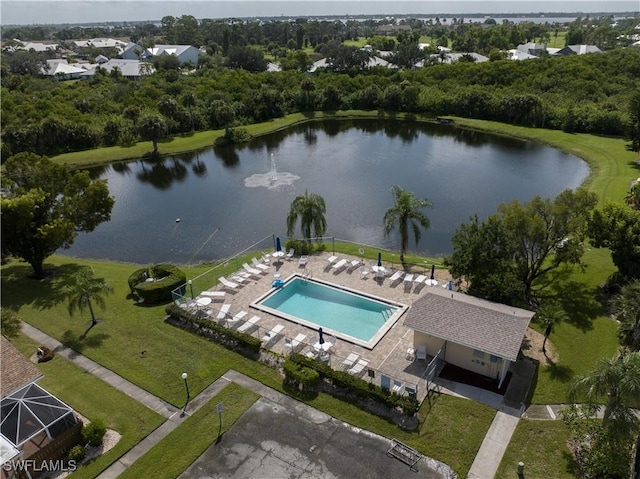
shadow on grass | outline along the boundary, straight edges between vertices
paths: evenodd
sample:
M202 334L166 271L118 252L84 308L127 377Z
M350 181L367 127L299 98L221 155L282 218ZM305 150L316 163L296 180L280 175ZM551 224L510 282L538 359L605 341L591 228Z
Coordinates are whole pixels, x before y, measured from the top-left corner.
M107 333L99 333L101 332L89 334L91 327L86 332L79 336L74 331L66 330L62 337L62 343L76 352L80 353L87 348L96 348L101 346L104 341L110 337Z
M590 331L593 327L593 320L605 313L603 298L599 291L571 278L574 273L570 268L563 268L555 271L549 274L546 285L543 284L539 296L540 302L551 301L557 302L567 313L568 317L567 322L573 325L583 331Z
M527 406L531 404L533 399L538 382L539 373L540 365L538 361L534 361L535 369L532 378L531 382L531 386L528 391L525 399L525 403Z
M18 310L23 306L29 304L35 308L41 310L49 309L65 301L66 297L62 292L63 288L68 282L68 278L86 267L75 263L71 263L59 266L45 265L45 270L50 274L44 279L35 279L31 276L33 271L29 265L23 264L16 264L2 269L2 307Z
M547 367L549 374L549 378L554 381L567 382L573 379L575 375L575 373L572 368L562 365L557 365L554 363L550 363Z

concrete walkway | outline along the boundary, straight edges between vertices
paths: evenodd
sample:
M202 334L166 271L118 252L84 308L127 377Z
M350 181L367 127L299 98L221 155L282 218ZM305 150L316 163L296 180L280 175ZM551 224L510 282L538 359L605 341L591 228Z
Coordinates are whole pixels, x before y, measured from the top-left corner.
M151 394L145 390L123 378L112 371L104 367L75 351L65 346L57 340L38 329L22 321L22 332L29 337L41 345L45 346L87 372L94 375L139 402L166 418L173 416L178 409L174 406L159 398Z
M161 440L177 427L190 415L199 409L232 381L276 403L289 405L294 410L303 407L312 408L266 386L259 382L231 369L188 403L187 414L183 416L179 409L130 382L113 372L65 346L58 341L37 328L23 322L22 332L36 342L49 348L87 372L92 374L168 419L164 423L99 475L99 479L113 479L117 477ZM499 465L505 450L517 425L521 412L515 409L502 405L496 415L478 452L467 477L474 479L492 479ZM495 403L482 397L483 389L461 387L452 394L480 402ZM541 406L530 410L538 413ZM325 414L318 411L314 414Z
M518 423L520 418L520 411L506 406L502 406L496 415L484 439L467 476L470 479L492 479L495 475L507 447Z

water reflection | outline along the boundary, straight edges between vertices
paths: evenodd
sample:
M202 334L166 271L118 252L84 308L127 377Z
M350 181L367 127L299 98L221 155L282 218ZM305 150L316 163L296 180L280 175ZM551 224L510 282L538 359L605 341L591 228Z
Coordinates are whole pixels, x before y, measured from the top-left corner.
M450 126L401 121L363 120L342 121L326 120L299 125L259 138L238 148L222 147L154 160L146 159L91 169L92 176L108 179L111 194L117 199L111 221L101 225L92 233L80 236L65 254L144 263L170 261L179 263L213 260L230 256L271 234L285 236L286 218L292 200L306 190L321 195L327 204L327 234L342 239L395 249L399 247L398 235L384 236L382 220L384 213L392 204L391 185L399 185L434 203L434 208L427 211L432 225L418 246L411 244L411 249L420 253L443 254L450 251L450 237L458 226L476 212L481 219L495 212L497 204L514 200L527 201L537 194L550 198L564 189L577 187L589 172L584 162L553 149L513 139L492 137L476 131L458 130ZM275 188L246 188L245 179L261 175L271 183L273 179L270 160L272 153L277 161L276 173L286 172L300 179ZM211 231L218 230L211 240Z

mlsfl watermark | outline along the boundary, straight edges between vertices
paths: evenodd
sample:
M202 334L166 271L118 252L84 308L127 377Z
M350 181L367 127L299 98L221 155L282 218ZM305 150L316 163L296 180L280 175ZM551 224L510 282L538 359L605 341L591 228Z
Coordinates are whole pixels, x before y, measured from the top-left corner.
M27 459L25 460L11 460L4 463L2 467L5 471L9 472L13 471L18 472L26 471L33 472L74 472L77 468L77 462L74 460L64 461L66 460L46 460L38 461L31 459Z

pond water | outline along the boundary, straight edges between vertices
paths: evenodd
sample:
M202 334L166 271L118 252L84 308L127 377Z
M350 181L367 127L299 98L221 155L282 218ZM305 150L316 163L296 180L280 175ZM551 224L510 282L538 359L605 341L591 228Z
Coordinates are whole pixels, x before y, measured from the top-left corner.
M424 210L431 220L431 229L424 231L419 245L411 244L412 251L433 255L443 255L451 252L450 238L460 224L476 213L483 219L495 212L497 204L514 200L527 201L537 195L553 197L565 189L578 187L589 173L586 162L554 149L519 140L501 138L449 126L382 120L342 121L332 120L301 125L257 139L240 148L214 149L152 161L143 160L113 165L91 171L93 176L107 179L110 191L116 200L111 221L101 225L92 233L79 235L71 249L61 252L72 256L107 259L145 264L166 261L183 264L220 259L231 256L272 234L286 237L286 217L293 199L306 191L322 195L326 202L327 236L392 249L400 248L397 230L387 238L383 233L383 215L393 204L391 185L399 185L434 203L434 208Z

